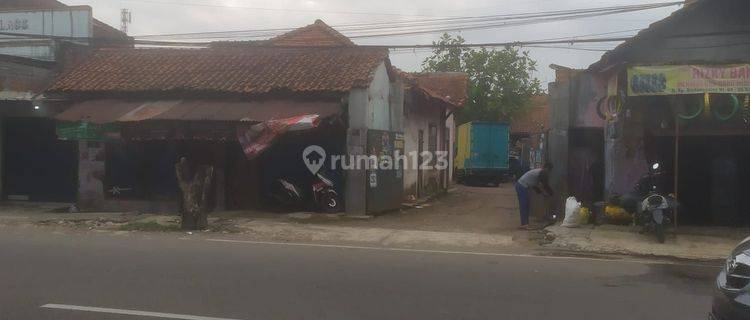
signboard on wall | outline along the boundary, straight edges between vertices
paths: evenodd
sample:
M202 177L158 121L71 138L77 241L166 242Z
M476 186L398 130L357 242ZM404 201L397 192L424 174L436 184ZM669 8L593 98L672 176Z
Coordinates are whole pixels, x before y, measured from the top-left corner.
M92 36L93 25L92 24L92 12L90 7L86 6L75 6L71 7L51 10L0 11L0 32L5 33L11 33L29 35L39 35L65 37L88 38Z
M100 124L84 122L58 122L56 126L56 132L58 139L63 140L94 141L99 141L116 140L121 138L120 129L118 125L113 123Z
M628 96L635 96L673 95L711 93L750 93L750 64L740 64L736 65L711 66L701 65L640 66L633 66L628 69Z
M93 34L93 22L91 7L87 6L72 6L65 8L46 10L24 10L0 11L0 33L4 34L0 40L0 54L16 56L51 61L55 59L54 52L54 42L49 39L38 39L21 36L23 35L80 38L91 38ZM6 34L18 34L18 37L10 36Z

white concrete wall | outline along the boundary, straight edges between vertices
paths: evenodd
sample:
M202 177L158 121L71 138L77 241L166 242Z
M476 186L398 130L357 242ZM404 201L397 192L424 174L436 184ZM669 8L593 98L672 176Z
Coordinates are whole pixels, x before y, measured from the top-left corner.
M391 130L390 90L390 83L385 63L381 63L375 71L373 80L367 91L368 98L367 105L367 110L366 127L369 129L384 130Z

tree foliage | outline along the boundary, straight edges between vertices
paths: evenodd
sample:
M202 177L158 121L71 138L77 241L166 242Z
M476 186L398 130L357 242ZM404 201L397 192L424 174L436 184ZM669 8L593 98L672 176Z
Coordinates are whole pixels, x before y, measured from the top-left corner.
M476 120L489 121L510 121L530 104L532 96L541 93L541 86L538 79L533 78L532 74L536 69L536 63L529 55L527 51L521 51L512 47L506 47L500 50L476 49L457 47L466 41L460 36L454 37L446 33L442 36L440 40L433 43L438 46L430 57L426 58L422 65L424 72L463 72L469 75L468 101L466 106L458 111L458 124Z

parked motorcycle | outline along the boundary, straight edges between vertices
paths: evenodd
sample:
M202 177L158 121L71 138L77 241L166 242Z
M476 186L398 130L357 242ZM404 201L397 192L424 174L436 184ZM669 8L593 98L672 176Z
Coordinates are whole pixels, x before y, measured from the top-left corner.
M306 208L313 206L315 210L321 210L328 213L335 213L341 211L342 205L339 195L335 189L334 182L320 173L317 173L311 185L309 196L304 193L297 185L284 178L277 179L271 189L270 196L274 203L282 209L287 210Z
M633 224L643 226L642 232L653 232L657 236L657 240L661 243L665 243L666 233L666 229L671 223L671 218L674 210L677 206L677 202L672 195L664 196L664 191L662 177L662 173L659 162L651 165L648 173L641 177L631 193L625 196L617 197L613 204L618 205L633 215Z
M651 231L655 233L660 244L665 242L665 229L670 225L674 210L677 206L677 202L672 194L665 196L664 194L661 168L659 163L654 163L650 168L649 173L639 183L641 192L646 193L640 204L639 211L634 222L638 223L644 227L644 232Z
M312 192L315 204L319 208L328 213L336 213L341 211L342 207L339 195L335 190L333 181L327 178L320 173L316 173L317 180L312 185Z

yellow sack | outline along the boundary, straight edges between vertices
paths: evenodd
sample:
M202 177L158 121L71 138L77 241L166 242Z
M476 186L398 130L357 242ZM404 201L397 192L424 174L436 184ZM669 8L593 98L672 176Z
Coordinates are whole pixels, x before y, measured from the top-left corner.
M631 222L633 218L632 215L622 208L618 206L609 205L605 207L605 215L608 221L614 223L621 223L625 224Z
M581 207L579 214L580 224L587 224L590 220L589 221L590 217L591 214L589 209L585 207Z

